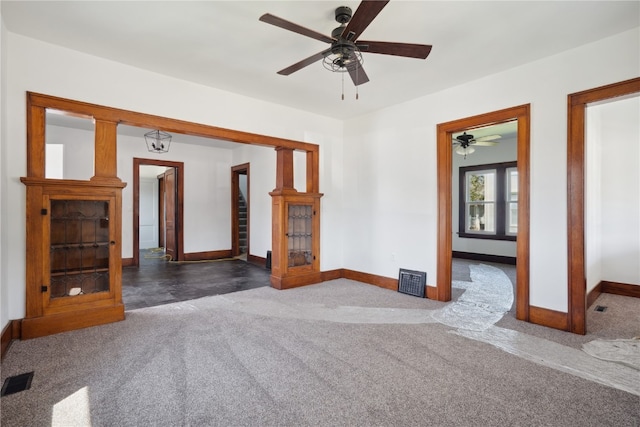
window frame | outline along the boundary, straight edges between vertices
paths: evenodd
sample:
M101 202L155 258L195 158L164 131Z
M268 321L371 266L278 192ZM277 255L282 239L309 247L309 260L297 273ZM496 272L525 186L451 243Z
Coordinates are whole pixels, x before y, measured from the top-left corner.
M516 188L518 185L518 170L516 166L505 168L505 219L504 217L505 225L505 236L517 236L517 231L514 233L509 231L510 227L510 220L512 219L510 209L510 204L515 202L516 206L516 215L515 219L516 229L517 230L518 219L517 216L518 209L519 189L515 192L516 196L514 200L511 197L511 189L510 172L515 169L516 175Z
M517 172L517 161L506 162L476 165L459 168L459 204L458 209L459 213L458 222L458 236L464 238L515 241L517 240L517 234L508 232L507 220L508 218L507 211L509 203L513 202L507 194L508 185L507 180L508 174L508 170L515 168ZM495 201L491 202L495 204L495 232L480 231L478 232L470 232L466 230L467 222L467 181L466 176L468 172L478 172L480 171L495 171L496 176Z

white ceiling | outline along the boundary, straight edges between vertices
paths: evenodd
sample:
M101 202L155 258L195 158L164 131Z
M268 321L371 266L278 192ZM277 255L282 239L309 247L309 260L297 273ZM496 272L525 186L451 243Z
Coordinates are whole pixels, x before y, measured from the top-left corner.
M371 82L359 86L359 100L355 100L355 90L348 76L345 77L345 101L340 101L342 74L328 72L319 61L289 76L280 76L276 72L326 48L328 44L258 21L259 16L267 12L327 35L337 26L333 14L337 6L346 5L356 10L358 1L114 1L2 1L2 17L9 31L134 66L232 92L328 116L346 119L467 82L627 30L640 25L640 1L391 1L360 37L367 40L404 42L434 45L427 60L364 53L364 66Z

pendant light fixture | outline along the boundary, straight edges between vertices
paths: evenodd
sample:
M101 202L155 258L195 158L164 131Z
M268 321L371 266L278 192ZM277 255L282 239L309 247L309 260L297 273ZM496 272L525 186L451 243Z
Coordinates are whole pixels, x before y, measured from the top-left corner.
M148 132L144 135L147 146L149 152L152 152L160 154L168 152L171 142L172 136L168 133L158 130L155 130Z

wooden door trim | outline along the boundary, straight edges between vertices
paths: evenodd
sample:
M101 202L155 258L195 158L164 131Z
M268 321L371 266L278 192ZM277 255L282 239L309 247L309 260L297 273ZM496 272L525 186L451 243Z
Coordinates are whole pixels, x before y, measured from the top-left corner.
M184 163L166 160L154 159L133 158L133 265L139 267L139 208L140 186L140 178L139 169L141 165L147 165L173 167L176 171L178 176L176 202L178 210L176 224L177 256L177 261L184 261L184 224L183 220L184 212Z
M437 243L437 286L436 299L440 301L451 301L452 226L452 148L451 143L453 133L518 119L517 152L519 196L517 250L516 317L520 320L529 321L529 287L530 191L529 185L530 175L530 104L523 105L444 123L437 125L438 222Z
M568 95L567 177L568 229L568 295L569 331L578 334L586 334L586 311L587 307L584 233L585 223L584 219L585 197L585 116L587 104L640 92L640 78L632 79Z
M164 208L165 201L164 199L165 183L164 172L156 177L158 184L158 193L157 191L158 199L158 239L159 247L165 247L165 217Z
M248 163L237 165L231 167L231 223L232 227L231 231L232 239L232 256L236 256L240 255L239 236L239 202L239 175L243 174L247 176L247 192L245 201L247 206L247 222L246 226L247 232L247 257L249 256L250 250L250 220L250 164Z

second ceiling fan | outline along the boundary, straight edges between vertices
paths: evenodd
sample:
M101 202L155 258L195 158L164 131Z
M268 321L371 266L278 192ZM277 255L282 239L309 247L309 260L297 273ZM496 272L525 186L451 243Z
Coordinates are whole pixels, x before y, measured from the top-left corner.
M353 16L351 9L345 6L338 7L335 12L335 18L341 25L333 30L330 37L267 13L260 17L260 21L330 44L330 47L279 71L278 74L289 75L319 60L323 60L324 66L333 71L348 72L353 82L357 86L370 81L362 66L361 52L382 54L422 59L426 59L431 50L432 45L358 40L361 34L388 3L388 1L365 1L361 2Z
M476 138L472 135L465 132L463 134L459 135L453 139L453 147L456 153L464 156L465 160L468 154L472 154L476 149L471 145L482 146L494 146L498 144L496 140L501 138L501 135L496 134L494 135L488 135Z

